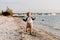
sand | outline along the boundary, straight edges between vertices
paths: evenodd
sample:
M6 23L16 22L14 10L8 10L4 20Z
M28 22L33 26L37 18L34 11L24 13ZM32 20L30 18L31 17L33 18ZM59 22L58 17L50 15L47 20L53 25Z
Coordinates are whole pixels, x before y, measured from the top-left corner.
M25 29L26 25L26 21L25 23L21 18L16 17L12 17L8 16L9 17L5 16L0 16L0 40L60 40L60 37L55 35L55 34L48 32L46 30L36 27L35 28L35 24L32 31L32 35L30 35L28 31L26 34Z

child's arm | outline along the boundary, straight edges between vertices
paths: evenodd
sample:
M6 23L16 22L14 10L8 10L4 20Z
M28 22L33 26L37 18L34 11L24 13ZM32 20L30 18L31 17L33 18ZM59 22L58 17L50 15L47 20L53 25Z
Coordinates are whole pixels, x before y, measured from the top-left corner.
M26 19L28 18L22 20L26 22L28 20Z
M37 18L35 17L36 18L31 17L33 21L34 20Z

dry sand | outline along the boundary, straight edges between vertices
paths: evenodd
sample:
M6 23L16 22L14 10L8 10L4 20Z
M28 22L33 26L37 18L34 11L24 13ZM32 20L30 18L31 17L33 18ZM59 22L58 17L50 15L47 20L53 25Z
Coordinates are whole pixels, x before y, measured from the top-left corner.
M38 28L34 26L33 28L32 35L28 35L30 34L25 32L26 22L24 22L21 18L13 17L8 16L10 17L0 16L0 40L60 40L60 37L57 36L51 33L44 30L40 28Z

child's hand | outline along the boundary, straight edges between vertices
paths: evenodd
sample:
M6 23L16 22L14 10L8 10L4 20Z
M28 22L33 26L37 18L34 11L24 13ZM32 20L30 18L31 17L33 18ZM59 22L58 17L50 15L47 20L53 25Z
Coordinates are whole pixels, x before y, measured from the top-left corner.
M26 23L27 20L26 16L25 18L24 16L23 21L25 21Z
M32 20L35 20L36 18L37 17L33 18L32 16Z
M22 20L26 22L28 20L24 19Z

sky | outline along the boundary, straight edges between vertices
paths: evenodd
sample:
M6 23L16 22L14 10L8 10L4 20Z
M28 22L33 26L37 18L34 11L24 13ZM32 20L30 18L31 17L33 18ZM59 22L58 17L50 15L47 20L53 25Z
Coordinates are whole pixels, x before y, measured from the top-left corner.
M13 12L20 13L25 13L29 11L33 13L38 13L36 12L41 13L41 12L44 13L56 13L56 12L60 13L60 0L0 0L0 11L4 10L5 12L7 5L11 10L12 8Z

